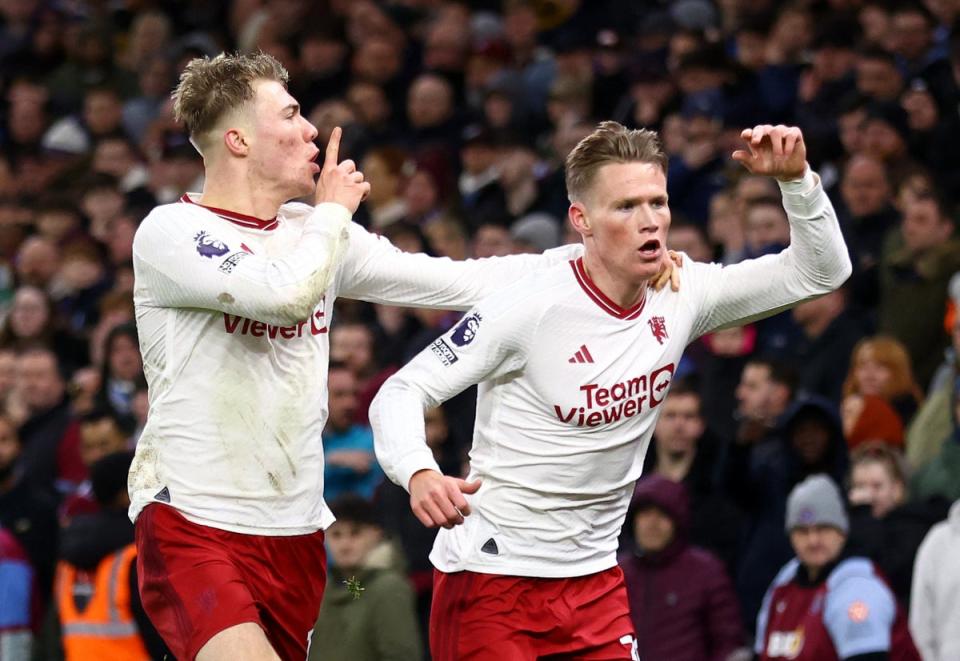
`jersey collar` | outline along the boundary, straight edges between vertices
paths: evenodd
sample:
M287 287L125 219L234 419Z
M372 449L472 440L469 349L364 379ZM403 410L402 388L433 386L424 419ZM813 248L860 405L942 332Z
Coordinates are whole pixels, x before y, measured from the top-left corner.
M219 217L232 223L246 228L267 231L275 229L279 224L276 216L271 219L260 219L253 216L246 215L223 209L204 205L195 201L190 197L190 193L184 193L179 202L192 204L199 206L215 214Z
M591 279L583 265L582 256L570 261L576 280L587 295L602 309L609 314L619 319L630 320L637 318L641 313L645 305L646 288L643 292L639 301L629 308L623 308L606 296Z

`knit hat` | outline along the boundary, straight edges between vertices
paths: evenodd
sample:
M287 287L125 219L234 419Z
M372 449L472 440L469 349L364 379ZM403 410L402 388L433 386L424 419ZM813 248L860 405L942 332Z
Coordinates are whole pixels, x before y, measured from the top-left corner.
M829 525L841 530L845 535L848 531L848 519L841 494L835 483L826 474L817 474L807 478L793 489L787 501L786 528L788 533L794 528L800 526Z

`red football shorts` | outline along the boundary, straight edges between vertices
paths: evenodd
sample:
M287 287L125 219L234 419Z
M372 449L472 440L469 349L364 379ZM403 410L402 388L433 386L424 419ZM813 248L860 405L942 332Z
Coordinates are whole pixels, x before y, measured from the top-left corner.
M637 652L623 575L618 566L598 573L574 578L533 578L485 574L466 571L453 573L436 571L429 632L431 653L434 661L534 661L538 659L615 660L636 661Z
M207 641L220 631L240 623L255 622L261 626L271 644L283 660L306 659L309 639L320 609L326 578L326 561L323 532L294 536L263 536L234 533L190 522L170 506L150 504L140 514L136 522L137 565L141 598L146 613L178 661L191 661Z

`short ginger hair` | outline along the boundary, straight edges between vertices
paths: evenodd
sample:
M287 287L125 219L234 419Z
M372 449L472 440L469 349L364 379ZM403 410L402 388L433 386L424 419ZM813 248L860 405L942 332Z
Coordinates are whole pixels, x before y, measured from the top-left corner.
M272 56L264 53L244 54L232 54L222 53L212 58L202 57L193 59L186 66L172 95L174 116L177 121L183 121L193 141L203 147L207 133L213 129L221 118L248 103L254 98L253 82L259 80L277 81L286 87L289 77L288 72L279 61Z
M615 121L604 121L590 134L581 140L566 158L566 183L568 198L572 202L581 200L591 187L597 172L602 166L611 163L626 163L637 162L658 165L666 175L668 162L668 157L664 151L659 136L655 131L644 129L629 129Z

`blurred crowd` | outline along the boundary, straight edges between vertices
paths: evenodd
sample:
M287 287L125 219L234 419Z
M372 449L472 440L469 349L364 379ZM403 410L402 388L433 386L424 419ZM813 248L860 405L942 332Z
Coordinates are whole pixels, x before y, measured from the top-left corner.
M731 263L782 250L790 232L775 181L751 176L729 158L743 128L762 123L797 124L803 131L811 163L837 207L855 271L843 289L757 323L710 334L690 345L661 415L623 536L622 552L643 660L747 656L763 595L795 551L785 529L790 491L811 475L826 474L841 491L849 517L844 552L872 558L911 620L911 632L925 659L959 658L960 611L944 606L959 586L960 508L948 509L960 496L960 251L956 230L960 174L960 5L957 0L324 0L177 0L169 1L0 0L0 570L0 659L32 646L34 658L96 658L71 635L86 609L108 608L90 595L108 568L127 629L123 658L162 658L163 647L139 606L124 479L149 401L133 316L131 246L138 224L152 207L202 189L203 163L172 115L169 93L186 61L226 50L270 52L290 71L290 90L318 130L321 149L334 126L345 127L342 154L357 161L373 191L354 219L406 250L459 259L542 251L570 241L562 163L569 150L603 118L659 131L670 157L668 183L673 220L668 245L695 260ZM451 312L401 309L340 300L330 329L329 422L324 434L327 500L341 519L328 533L332 576L312 647L317 659L417 658L423 653L431 588L429 553L433 535L412 516L404 489L385 481L374 456L366 408L385 378L457 321ZM427 440L446 474L461 474L469 461L475 392L468 391L427 415ZM691 623L672 635L661 633L678 620ZM692 590L690 572L709 577Z

